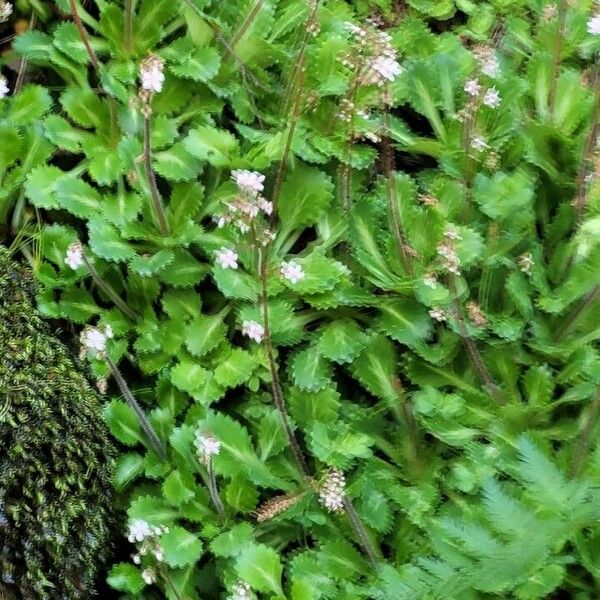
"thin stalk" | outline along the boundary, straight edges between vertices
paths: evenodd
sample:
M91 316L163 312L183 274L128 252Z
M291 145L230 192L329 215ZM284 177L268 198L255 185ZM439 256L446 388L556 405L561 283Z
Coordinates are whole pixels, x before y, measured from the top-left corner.
M23 85L28 61L25 57L22 57L19 62L18 73L14 88L14 93L15 95L19 92ZM28 30L32 30L36 24L36 15L33 11L30 18Z
M174 596L175 596L175 600L183 600L174 584L174 583L169 574L168 570L162 565L160 565L159 570L161 575L173 592Z
M579 473L590 448L593 430L597 422L600 411L600 389L593 398L585 424L581 433L579 436L569 471L569 476L572 478L576 477Z
M555 39L552 67L551 82L551 86L549 94L549 111L551 116L554 116L554 113L556 101L557 87L562 52L564 44L565 32L566 10L566 0L560 0L558 8L558 26L556 40Z
M138 421L151 447L163 461L167 459L167 452L165 446L156 433L153 427L145 413L133 395L117 366L107 352L105 359L120 390L123 396L136 415Z
M154 172L152 168L151 159L151 120L150 116L144 116L144 150L143 159L146 175L150 189L152 202L154 213L159 225L159 229L161 234L166 236L170 235L170 230L166 216L162 200L157 184Z
M553 341L558 341L567 333L572 329L584 312L600 295L600 285L598 285L587 294L579 306L578 306L567 316L565 320L557 329L552 337Z
M262 296L261 300L262 308L264 334L263 342L267 358L271 381L273 399L280 416L286 436L292 450L295 461L299 470L305 479L309 478L307 465L303 453L291 427L289 417L284 399L281 385L273 351L269 320L268 302L267 279L268 274L267 265L267 250L266 248L260 253L259 260L260 264L259 269L259 273L261 284Z
M133 37L132 33L133 29L133 0L125 0L125 12L124 35L124 45L126 53L130 53L132 49L132 45Z
M498 385L497 385L487 367L475 343L469 334L465 324L466 319L463 308L457 297L456 288L453 275L448 275L448 281L460 336L463 341L466 350L479 377L490 394L499 405L505 404L506 400Z
M216 478L214 471L212 467L212 461L209 461L207 468L208 474L208 487L212 502L216 509L218 513L222 515L225 514L225 509L218 491L218 488Z
M83 251L83 260L96 285L102 289L122 312L129 318L135 322L140 316L127 305L127 304L105 280L100 275L84 253Z
M100 69L100 64L94 51L90 44L89 39L77 9L76 0L69 0L72 17L79 32L80 38L89 56L94 69L99 73Z
M376 546L361 520L354 506L349 498L344 494L344 505L345 511L361 545L363 548L372 566L376 566L383 558L380 549Z
M251 10L248 14L246 18L239 28L234 34L231 39L230 44L233 49L242 37L243 37L258 14L264 3L264 0L257 0Z

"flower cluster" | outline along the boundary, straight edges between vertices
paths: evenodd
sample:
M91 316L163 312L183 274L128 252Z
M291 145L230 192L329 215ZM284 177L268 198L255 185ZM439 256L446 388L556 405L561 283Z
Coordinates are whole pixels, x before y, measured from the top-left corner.
M592 14L587 22L587 31L592 35L600 35L600 3L596 2L596 7L594 13Z
M6 22L10 17L13 11L13 5L9 2L0 0L0 23Z
M297 503L300 497L300 494L287 494L272 498L261 505L253 514L256 520L260 523L271 519L286 511Z
M488 321L479 305L473 301L467 302L467 310L470 321L475 325L479 327L485 327L488 323Z
M357 73L357 84L362 85L376 85L380 87L389 82L392 82L404 71L397 60L397 55L392 43L390 35L379 29L371 20L366 27L361 27L350 22L346 22L346 27L356 42L356 47L351 55L343 56L342 63Z
M434 308L430 310L429 311L429 315L430 317L438 322L443 322L447 320L447 315L445 311L439 308Z
M132 556L133 562L138 565L141 564L142 557L151 556L159 562L162 562L164 558L164 552L160 542L160 536L169 532L169 527L153 526L141 519L131 521L127 537L129 543L136 544L138 552ZM148 577L151 581L145 579L148 584L154 581L149 572Z
M264 327L259 323L249 320L245 320L242 324L242 334L252 339L258 343L261 343L265 333Z
M227 600L253 600L255 596L249 584L243 581L239 581L232 586L231 593Z
M147 93L161 93L165 77L163 71L164 67L164 61L159 57L151 53L140 65L140 77L142 90Z
M337 469L330 469L327 473L319 489L319 498L322 505L330 512L334 512L338 513L344 511L345 483L345 478L342 472Z
M203 431L200 428L196 430L194 444L199 462L203 464L208 465L212 459L212 457L219 454L221 447L221 442L210 433Z
M478 45L474 50L474 54L480 69L483 74L493 79L497 79L500 74L500 64L496 53L494 49L488 46L482 45Z
M523 254L518 258L518 264L521 271L526 274L529 274L534 264L533 256L532 256L531 252L527 252Z
M85 265L84 253L84 249L82 243L78 240L69 245L67 249L65 259L65 264L73 270L76 270L81 267Z
M293 261L289 262L282 262L280 270L282 277L289 281L293 284L295 284L306 276L301 265Z
M238 268L238 254L234 251L225 247L221 247L221 249L216 252L216 261L221 267L225 269L230 268L234 270Z
M255 220L261 212L270 217L273 211L273 204L260 195L264 188L264 183L265 176L256 171L240 170L233 170L231 176L238 188L238 196L226 203L228 210L226 214L218 216L216 220L219 228L233 222L242 234L250 231ZM267 229L256 233L262 233L262 237L259 241L264 245L268 244L273 238L273 233Z
M0 99L6 97L9 93L8 81L7 80L3 75L0 75Z
M448 226L444 233L444 240L437 248L437 253L442 259L442 267L446 272L460 275L460 260L457 254L454 246L454 242L461 239L460 234L456 228L452 226Z
M82 331L80 335L81 348L80 357L83 359L87 354L94 358L101 358L106 355L106 349L107 341L113 337L113 331L109 324L102 329L90 326L86 326Z

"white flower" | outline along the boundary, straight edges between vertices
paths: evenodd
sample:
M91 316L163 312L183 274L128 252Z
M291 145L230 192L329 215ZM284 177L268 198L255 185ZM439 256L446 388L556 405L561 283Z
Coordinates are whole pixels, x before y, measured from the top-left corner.
M128 535L128 541L132 543L137 542L143 542L147 538L153 536L154 532L153 528L145 521L141 519L136 519L130 523Z
M165 77L163 71L164 63L162 59L155 55L150 55L140 64L140 75L142 88L149 92L160 92L162 89Z
M464 91L470 95L472 96L476 96L480 93L481 87L477 80L470 80L465 83L464 87Z
M241 192L244 192L254 196L263 191L265 176L258 172L245 170L234 170L231 174L232 179L233 179Z
M518 262L520 269L523 273L529 274L534 264L534 261L531 253L527 252L519 257Z
M245 320L242 324L242 334L247 336L257 342L257 344L261 342L264 336L264 327L260 324L254 321Z
M397 76L401 74L403 70L400 64L393 58L386 56L378 56L373 59L370 64L370 67L388 81L393 81Z
M0 75L0 99L6 97L8 94L10 90L9 89L7 80L4 76Z
M486 50L481 56L480 61L480 65L482 73L494 79L498 78L500 71L500 65L495 53L493 50Z
M80 333L80 341L85 351L95 357L103 355L106 351L107 338L112 337L112 329L109 336L106 332L94 327L87 327Z
M295 284L299 281L304 278L305 274L303 270L302 266L295 262L292 261L288 263L283 262L280 270L282 276L293 284Z
M501 103L501 99L498 91L496 88L492 88L487 90L483 99L483 103L489 107L493 108L497 108Z
M377 144L381 142L381 138L376 133L369 131L368 131L363 134L364 137L370 141L375 144Z
M201 462L206 463L210 461L211 457L219 454L221 447L221 442L210 433L202 432L199 428L195 434L195 439L194 444L196 448L198 457Z
M344 500L345 478L342 472L337 469L331 469L326 475L319 489L319 500L329 512L342 512L344 508Z
M600 15L595 15L588 20L587 25L587 30L589 34L596 35L600 35Z
M463 238L462 237L458 229L453 225L447 225L444 231L444 236L447 238L451 240L460 240Z
M225 247L221 247L221 248L216 254L216 262L224 269L230 268L234 270L238 268L238 254L232 250Z
M240 581L232 586L232 592L230 596L228 596L228 600L251 600L255 597L249 584L242 581Z
M433 289L437 288L438 282L436 278L434 274L429 273L424 276L423 281L424 285Z
M154 570L150 568L147 568L142 571L142 577L146 584L150 585L154 583L156 580L156 574Z
M489 148L489 146L483 138L479 137L474 137L471 142L471 147L478 152L481 152Z
M71 269L76 270L81 267L85 265L83 244L77 240L68 246L65 258L65 262Z
M439 322L441 322L446 321L447 317L445 311L442 311L444 310L438 308L434 308L434 309L429 310L429 316L433 319Z
M114 337L114 334L111 326L110 325L106 325L104 328L104 333L106 337L106 338L111 339Z
M13 11L13 7L11 3L4 1L0 1L0 23L4 22L8 20Z
M258 206L263 212L269 216L272 214L273 210L273 203L269 201L262 197L261 196L258 200Z

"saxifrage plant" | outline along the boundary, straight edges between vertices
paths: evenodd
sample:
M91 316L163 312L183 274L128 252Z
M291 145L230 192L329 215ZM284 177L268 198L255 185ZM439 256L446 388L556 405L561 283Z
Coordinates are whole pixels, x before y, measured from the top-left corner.
M600 16L593 2L411 0L407 3L281 2L140 1L119 5L99 0L87 8L74 1L56 3L67 21L17 36L13 49L45 78L4 101L2 127L19 141L36 127L46 155L29 156L29 145L15 143L5 165L2 214L44 256L36 271L45 288L37 300L46 315L86 326L82 338L102 387L112 373L124 397L107 402L105 417L116 438L129 448L118 459L114 482L128 515L132 560L115 565L108 578L113 588L132 597L203 598L427 598L546 597L555 592L592 599L598 589L598 453L593 440L600 403L596 315L600 287L596 140L600 107L596 64Z

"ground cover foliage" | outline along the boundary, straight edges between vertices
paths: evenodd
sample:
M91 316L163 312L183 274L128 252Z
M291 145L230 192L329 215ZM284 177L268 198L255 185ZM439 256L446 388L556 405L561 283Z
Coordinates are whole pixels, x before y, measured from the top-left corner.
M598 597L600 454L596 445L600 374L598 311L600 280L598 155L600 13L593 1L551 3L537 0L410 0L406 2L145 0L121 3L58 1L55 5L23 2L17 9L26 22L4 58L7 94L0 104L1 226L36 267L41 312L76 326L100 388L106 389L105 421L122 448L114 469L115 509L126 513L122 546L107 576L116 598L205 598L378 599Z

